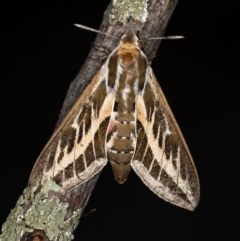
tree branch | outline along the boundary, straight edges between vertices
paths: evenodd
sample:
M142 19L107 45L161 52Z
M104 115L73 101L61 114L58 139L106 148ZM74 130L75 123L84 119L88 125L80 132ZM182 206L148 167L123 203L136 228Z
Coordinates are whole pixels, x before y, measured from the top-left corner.
M80 185L63 195L58 195L58 189L52 181L46 181L45 186L40 190L40 194L33 197L29 200L25 193L21 196L14 210L13 209L2 229L3 233L0 237L0 241L9 241L18 240L25 241L34 239L38 241L43 240L59 240L60 236L64 240L73 240L72 233L78 224L78 220L82 212L86 205L100 174L100 172L84 184ZM122 15L116 14L116 6L113 12L113 6L111 2L104 13L104 17L100 27L101 31L108 33L117 37L121 37L124 33L131 32L138 33L139 39L145 39L151 37L156 37L163 36L172 13L178 1L176 0L149 0L147 8L147 17L146 22L141 22L133 19L132 17L124 24L118 21L115 25L110 24L108 16L112 17L111 21L116 23L116 18ZM61 122L100 68L101 64L99 61L104 54L94 48L92 48L84 64L74 80L72 82L66 96L59 118L57 127ZM106 35L98 34L93 45L105 47L111 51L116 47L117 40ZM148 57L154 56L160 44L161 40L145 41L143 50ZM39 227L37 230L33 224L35 218L39 220L41 216L43 221ZM56 220L51 224L47 224L43 225L44 222L48 222L49 215ZM40 209L35 205L47 205L47 208ZM57 223L61 227L59 232L55 231ZM32 208L33 204L37 207ZM44 196L44 202L42 201Z

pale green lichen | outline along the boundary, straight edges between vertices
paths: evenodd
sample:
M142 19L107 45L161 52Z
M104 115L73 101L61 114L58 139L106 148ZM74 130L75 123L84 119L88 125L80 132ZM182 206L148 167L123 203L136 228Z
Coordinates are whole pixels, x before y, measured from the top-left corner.
M145 22L147 18L147 0L113 0L113 7L110 14L109 15L109 20L110 24L116 24L118 21L123 23L125 25L130 16L131 17L135 20L137 20L141 22Z
M68 203L63 203L55 196L50 199L45 198L50 190L56 191L60 191L60 187L54 182L48 179L44 183L41 192L34 196L33 198L33 194L30 202L27 198L25 194L25 189L23 194L19 199L15 208L11 212L5 223L3 224L2 229L2 235L0 235L0 241L19 241L22 235L26 232L33 232L34 229L44 230L49 239L49 240L53 241L57 240L62 241L71 241L74 237L72 233L77 226L82 212L79 208L69 219L64 221L64 219L68 205ZM31 205L27 212L24 215L23 208L20 206L23 205L28 206L31 201Z

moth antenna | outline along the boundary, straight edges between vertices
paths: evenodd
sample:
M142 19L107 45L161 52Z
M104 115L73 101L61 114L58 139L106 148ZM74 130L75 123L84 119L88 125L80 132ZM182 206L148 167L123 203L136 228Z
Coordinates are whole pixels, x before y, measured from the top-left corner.
M145 39L139 40L142 42L150 40L155 40L160 39L165 40L169 40L182 39L186 37L182 36L164 36L162 37L156 37Z
M114 38L119 40L120 39L110 34L103 32L99 30L94 29L80 24L74 24L75 27L76 25L76 27L84 29L90 31L102 34L107 35Z

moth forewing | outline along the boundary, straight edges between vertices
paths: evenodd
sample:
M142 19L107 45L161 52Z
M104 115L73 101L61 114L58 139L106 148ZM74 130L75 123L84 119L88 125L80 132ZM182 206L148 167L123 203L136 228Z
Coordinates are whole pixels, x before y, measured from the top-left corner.
M133 168L147 186L160 197L174 204L187 209L192 210L198 205L200 191L199 188L199 182L197 172L192 158L182 134L175 119L163 93L152 71L151 67L148 67L147 83L146 85L144 95L138 95L136 100L137 131L138 135L137 144L137 148L132 163Z
M59 126L55 131L40 155L35 164L29 179L29 190L34 191L43 183L45 178L49 178L53 180L59 185L61 186L61 192L63 193L88 180L99 171L100 171L107 162L105 148L105 137L110 116L112 111L114 100L114 96L113 92L107 93L107 87L105 83L105 75L106 71L105 66L103 66L83 93Z

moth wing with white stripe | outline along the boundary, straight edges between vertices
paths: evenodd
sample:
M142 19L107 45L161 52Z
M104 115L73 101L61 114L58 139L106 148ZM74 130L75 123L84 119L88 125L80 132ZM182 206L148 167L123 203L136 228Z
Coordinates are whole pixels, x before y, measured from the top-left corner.
M56 130L43 150L35 164L29 180L29 188L33 191L37 190L44 180L46 178L53 180L59 185L61 186L61 192L63 193L83 183L88 180L105 166L107 162L105 147L105 138L114 102L114 93L107 93L107 88L105 79L106 75L106 67L104 64L92 81L65 118L57 130Z
M132 167L146 185L156 194L163 199L176 205L187 209L192 210L198 205L199 197L199 182L197 172L191 156L182 134L160 87L152 71L151 67L148 67L147 79L144 94L137 94L136 105L136 109L137 125L136 130L137 136L137 140L135 153L131 163Z

